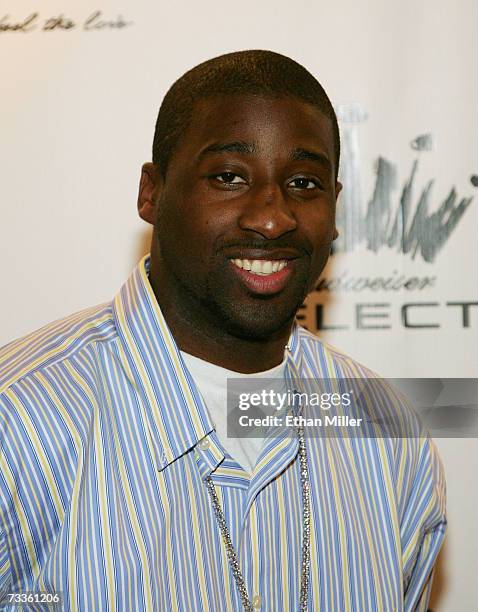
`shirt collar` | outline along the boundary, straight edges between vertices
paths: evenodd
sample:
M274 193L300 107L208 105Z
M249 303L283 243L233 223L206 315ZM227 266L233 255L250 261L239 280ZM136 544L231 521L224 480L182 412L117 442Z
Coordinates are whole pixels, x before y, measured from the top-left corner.
M124 348L125 367L140 396L144 417L149 431L151 444L154 451L158 469L162 469L188 451L213 430L213 425L203 400L186 367L156 299L148 278L150 258L148 254L141 261L115 298L113 308L117 329ZM295 322L288 344L286 376L292 379L299 378L301 370L300 336L298 326Z

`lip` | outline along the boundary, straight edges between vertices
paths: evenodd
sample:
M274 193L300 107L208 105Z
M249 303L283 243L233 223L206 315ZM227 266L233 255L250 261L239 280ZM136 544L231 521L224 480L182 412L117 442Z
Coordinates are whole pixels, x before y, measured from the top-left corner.
M240 247L233 249L228 249L224 251L224 255L229 259L267 260L273 261L276 260L288 260L288 263L302 256L300 252L295 249L289 248L278 248L269 250L261 249L241 248Z
M238 267L231 261L228 262L241 281L251 293L262 295L271 295L280 292L286 285L293 270L293 263L290 259L287 265L282 270L266 275L259 275ZM280 259L287 259L284 257L280 258L272 257L272 254L268 254L267 257L251 257L249 250L249 257L244 257L244 259L265 259L269 260Z

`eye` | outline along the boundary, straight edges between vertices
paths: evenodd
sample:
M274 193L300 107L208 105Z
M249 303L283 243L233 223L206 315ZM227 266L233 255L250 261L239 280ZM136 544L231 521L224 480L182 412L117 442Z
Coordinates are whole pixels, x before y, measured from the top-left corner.
M292 188L302 190L311 190L316 188L320 188L320 185L317 180L306 177L297 177L292 180L289 184Z
M245 184L246 182L242 177L234 173L230 172L223 172L212 177L219 181L221 183L229 185L234 185Z

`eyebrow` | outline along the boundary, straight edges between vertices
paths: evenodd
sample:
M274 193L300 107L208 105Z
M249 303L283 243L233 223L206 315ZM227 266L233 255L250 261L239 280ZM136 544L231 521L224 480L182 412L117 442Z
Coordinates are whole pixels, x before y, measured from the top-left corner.
M232 153L253 154L256 150L255 145L244 141L235 141L231 142L220 142L214 143L208 146L201 151L199 155L200 158L209 155L226 152Z
M234 141L230 142L216 142L204 148L199 154L199 158L218 153L226 152L231 153L254 154L257 150L254 144L243 141ZM323 153L302 148L297 148L292 151L290 158L293 161L301 161L303 160L315 162L326 168L328 171L332 171L332 165L328 157Z
M329 159L326 155L322 153L301 148L297 148L292 152L291 156L291 160L296 161L300 161L304 160L311 161L317 163L321 165L331 172L332 168L332 165Z

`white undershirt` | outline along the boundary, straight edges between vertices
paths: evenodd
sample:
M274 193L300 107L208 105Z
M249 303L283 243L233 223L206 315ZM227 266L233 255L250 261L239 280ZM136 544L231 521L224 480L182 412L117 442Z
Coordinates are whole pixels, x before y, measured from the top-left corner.
M263 378L277 379L280 389L284 386L285 359L278 365L268 370L251 374L244 374L226 369L181 351L181 355L191 375L201 394L209 413L219 439L225 449L247 472L252 472L263 445L265 439L252 437L236 438L228 438L227 433L227 378L241 378L248 380Z

